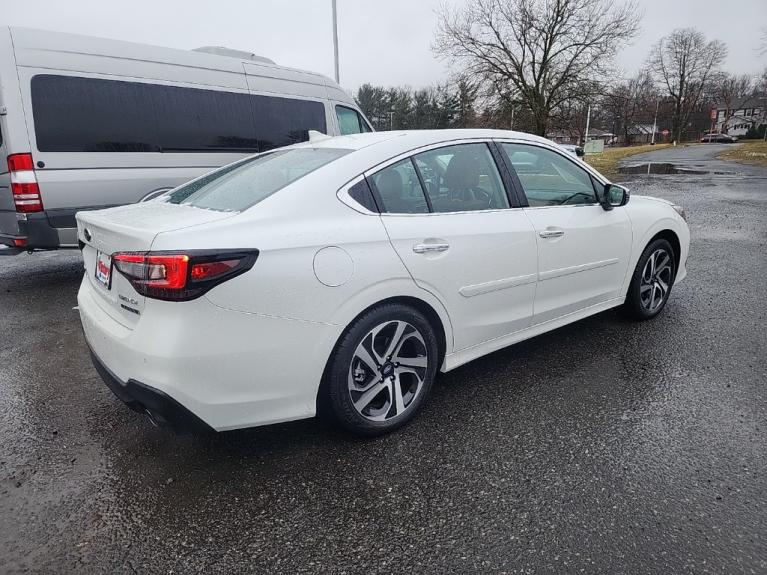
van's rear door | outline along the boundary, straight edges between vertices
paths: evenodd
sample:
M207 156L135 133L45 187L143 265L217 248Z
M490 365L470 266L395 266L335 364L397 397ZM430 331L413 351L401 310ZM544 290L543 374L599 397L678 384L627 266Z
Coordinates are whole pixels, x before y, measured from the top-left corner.
M4 135L5 134L4 115L0 115L0 246L5 245L14 246L14 238L18 233L17 217L10 187L10 175L8 171L7 159L7 154ZM3 109L2 100L0 97L0 111ZM0 96L2 95L2 89L0 86Z
M7 151L4 137L6 130L4 121L5 117L2 97L2 87L0 84L0 211L4 212L8 211L12 212L12 224L15 225L15 207L10 189L10 175L8 170L7 157ZM5 224L5 216L0 213L0 234L11 233L11 226ZM3 81L0 76L0 83Z
M7 85L8 79L14 77L11 73L14 67L12 49L9 53L10 45L10 31L6 28L0 28L0 244L13 245L13 237L18 234L17 216L10 188L10 176L7 163L8 148L7 143L7 108L5 94L11 87Z

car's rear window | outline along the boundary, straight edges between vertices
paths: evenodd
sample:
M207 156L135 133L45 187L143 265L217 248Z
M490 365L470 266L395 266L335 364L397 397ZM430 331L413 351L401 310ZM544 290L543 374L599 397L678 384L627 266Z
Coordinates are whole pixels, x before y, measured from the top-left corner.
M313 171L349 153L349 149L311 148L299 148L270 152L227 166L208 175L176 189L162 198L168 203L192 205L197 207L225 211L242 211L252 206L286 186Z

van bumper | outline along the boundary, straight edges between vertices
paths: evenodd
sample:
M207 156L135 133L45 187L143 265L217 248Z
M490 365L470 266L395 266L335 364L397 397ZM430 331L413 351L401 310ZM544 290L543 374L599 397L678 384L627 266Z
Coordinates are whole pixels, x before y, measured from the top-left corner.
M82 209L59 209L27 214L18 214L14 212L5 212L5 216L13 216L3 218L4 223L12 223L12 225L3 225L0 234L0 243L7 245L31 250L36 249L46 250L64 248L78 248L75 214Z

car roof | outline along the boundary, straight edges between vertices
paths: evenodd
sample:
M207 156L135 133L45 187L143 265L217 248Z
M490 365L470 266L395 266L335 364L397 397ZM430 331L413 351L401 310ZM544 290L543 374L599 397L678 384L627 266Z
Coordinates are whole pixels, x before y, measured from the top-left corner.
M324 138L298 144L292 147L333 148L356 150L376 146L386 142L401 145L403 149L410 149L426 145L465 139L512 139L542 143L551 146L552 142L545 138L528 133L504 130L482 129L442 129L440 130L409 130L372 132Z
M384 168L391 161L398 161L423 148L471 141L504 140L520 143L531 143L555 150L590 173L600 182L608 182L605 178L590 166L574 158L557 144L545 138L524 132L484 129L445 129L441 130L413 130L373 132L331 137L315 132L310 132L310 140L274 150L275 153L290 150L342 150L350 152L339 156L290 183L263 201L242 212L244 217L258 217L268 205L273 207L278 202L287 202L284 209L288 211L294 209L296 197L300 197L300 206L319 213L328 206L336 206L337 202L326 203L328 198L335 197L340 189L357 181L360 177ZM317 189L329 189L328 194L318 194Z
M284 149L343 149L352 152L337 159L327 166L317 170L318 175L330 171L340 180L349 181L361 174L372 170L390 160L426 147L470 140L508 140L520 143L534 143L569 156L569 152L550 140L533 134L513 131L485 129L444 129L440 130L410 130L373 132L331 137L312 132L310 141L296 144ZM583 167L601 181L605 178L585 163Z

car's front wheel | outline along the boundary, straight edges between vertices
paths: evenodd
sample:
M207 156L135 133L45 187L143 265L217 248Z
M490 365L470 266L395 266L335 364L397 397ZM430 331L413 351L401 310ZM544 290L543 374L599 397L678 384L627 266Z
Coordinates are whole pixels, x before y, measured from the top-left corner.
M389 432L408 422L423 405L431 388L437 370L438 354L437 340L432 327L424 316L415 309L405 305L393 303L381 305L366 312L349 326L339 342L329 365L327 387L331 408L337 420L347 429L359 435L372 436Z
M665 305L670 295L676 273L676 264L675 255L671 245L667 240L659 238L649 244L640 257L632 277L624 306L625 311L632 317L639 320L651 319L658 315Z

